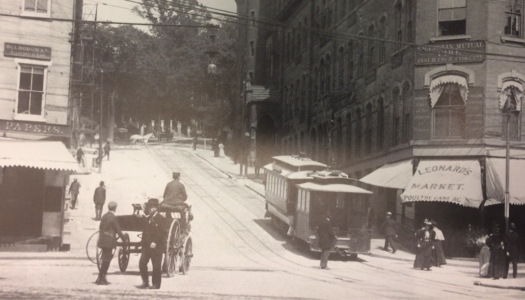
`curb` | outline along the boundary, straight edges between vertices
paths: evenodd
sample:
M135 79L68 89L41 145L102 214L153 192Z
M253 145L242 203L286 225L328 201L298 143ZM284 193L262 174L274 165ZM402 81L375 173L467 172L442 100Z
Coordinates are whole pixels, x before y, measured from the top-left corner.
M525 287L511 286L502 286L490 284L486 284L479 281L475 281L474 284L474 285L486 287L502 289L509 289L516 290L525 291Z
M254 192L261 197L263 197L264 199L265 195L261 193L256 189L249 184L250 183L246 183L244 184L245 186L246 187Z

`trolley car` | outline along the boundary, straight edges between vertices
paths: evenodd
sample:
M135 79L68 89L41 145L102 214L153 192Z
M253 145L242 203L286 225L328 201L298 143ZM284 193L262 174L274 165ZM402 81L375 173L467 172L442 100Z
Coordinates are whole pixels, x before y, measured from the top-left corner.
M190 222L192 218L191 211L191 206L187 206L187 209L183 213L187 215L182 219L180 213L174 212L167 208L161 207L158 212L165 212L167 216L164 220L164 224L161 224L166 235L165 253L163 271L167 273L168 277L173 277L178 271L184 274L188 273L193 253L193 246L190 231L191 226ZM147 221L146 217L139 215L142 208L142 204L132 204L134 211L132 215L125 215L117 216L117 220L124 234L123 239L117 239L118 264L121 272L125 272L128 266L130 254L134 253L137 254L142 252L142 245L141 236ZM100 271L101 261L101 250L96 246L99 232L95 232L88 241L86 247L86 252L89 259L96 263ZM140 232L137 236L138 239L131 240L128 232ZM90 253L96 248L96 261L92 260ZM181 224L181 219L187 220L185 225Z
M331 214L331 219L337 239L334 250L343 256L355 257L359 254L370 253L370 245L372 232L368 227L368 220L370 209L370 200L371 192L356 186L357 181L349 178L341 171L327 170L326 165L299 156L279 156L274 158L274 163L265 166L266 177L266 189L265 193L267 214L271 216L273 224L283 232L287 230L288 235L308 243L310 251L320 252L316 231L321 218L327 213Z

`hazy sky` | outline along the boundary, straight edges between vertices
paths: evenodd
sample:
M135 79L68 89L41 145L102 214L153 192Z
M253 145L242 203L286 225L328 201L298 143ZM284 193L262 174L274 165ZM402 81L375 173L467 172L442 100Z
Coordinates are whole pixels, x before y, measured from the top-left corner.
M94 5L98 2L98 20L101 21L130 22L141 23L145 23L145 20L140 18L131 11L132 8L138 4L122 0L84 0L85 5ZM216 8L236 12L236 5L235 0L199 0L197 1L211 8ZM132 0L132 2L140 2L140 0Z

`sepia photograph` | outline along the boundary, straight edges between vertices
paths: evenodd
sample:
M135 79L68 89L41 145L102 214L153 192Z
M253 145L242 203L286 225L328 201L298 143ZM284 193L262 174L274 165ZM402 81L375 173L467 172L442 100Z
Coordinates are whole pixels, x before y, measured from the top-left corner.
M525 96L525 0L0 0L0 162L0 300L167 299L210 300L521 299L525 298L525 129L520 112Z

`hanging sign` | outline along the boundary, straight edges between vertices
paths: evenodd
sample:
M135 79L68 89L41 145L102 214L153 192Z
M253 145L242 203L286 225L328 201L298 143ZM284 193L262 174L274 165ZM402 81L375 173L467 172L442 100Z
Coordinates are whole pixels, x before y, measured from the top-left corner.
M33 59L44 60L51 60L52 49L48 47L35 46L9 43L4 43L4 57L16 57Z
M416 202L420 201L437 202L448 202L470 207L478 207L483 199L481 184L481 171L479 162L475 160L448 161L448 160L429 160L419 162L417 170L404 193L401 196L403 202Z

